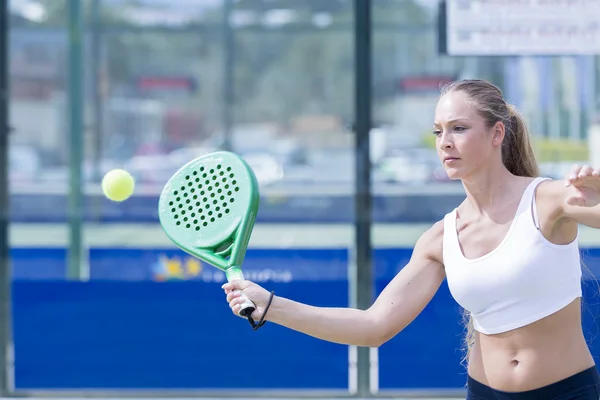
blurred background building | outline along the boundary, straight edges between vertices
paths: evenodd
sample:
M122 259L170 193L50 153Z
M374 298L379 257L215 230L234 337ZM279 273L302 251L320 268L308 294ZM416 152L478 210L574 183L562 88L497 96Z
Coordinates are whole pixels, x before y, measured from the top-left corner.
M10 389L24 393L93 392L108 390L123 396L127 393L272 396L285 392L297 395L362 394L449 394L461 390L467 377L460 362L463 328L459 311L444 285L432 303L412 325L380 349L371 349L369 389L358 388L356 349L322 342L273 325L252 333L245 321L232 317L219 287L225 276L176 250L159 228L156 207L161 186L186 161L216 149L234 150L252 165L261 185L261 209L245 267L248 277L285 296L317 305L355 306L355 270L366 266L355 264L356 181L355 174L355 1L345 0L8 0L9 135L8 168L10 187L10 258L12 289L12 337L7 368ZM431 127L440 85L457 79L482 78L496 83L529 120L542 174L560 179L573 163L600 162L596 115L600 97L600 51L567 55L544 54L455 56L443 53L447 5L436 0L373 0L372 5L372 128L370 135L372 210L357 210L372 215L372 286L376 295L407 261L417 236L459 203L464 194L460 183L450 181L437 159ZM111 168L127 168L137 180L136 195L122 204L103 199L98 182ZM581 237L590 270L599 269L599 234L584 230ZM586 331L592 341L598 334L594 303L586 316ZM572 17L576 20L600 15L597 5L588 2L590 12ZM590 41L600 42L598 23L585 32Z

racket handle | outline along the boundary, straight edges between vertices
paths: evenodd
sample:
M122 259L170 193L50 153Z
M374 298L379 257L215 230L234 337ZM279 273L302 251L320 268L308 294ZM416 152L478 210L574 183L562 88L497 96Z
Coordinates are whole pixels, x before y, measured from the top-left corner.
M241 291L240 296L244 301L241 305L240 310L238 313L241 316L249 319L256 308L255 304ZM240 268L232 267L226 271L226 275L229 282L236 280L244 280L243 274Z
M242 292L240 297L245 300L244 301L241 305L240 311L237 313L241 316L246 318L250 317L255 310L256 308L253 302Z

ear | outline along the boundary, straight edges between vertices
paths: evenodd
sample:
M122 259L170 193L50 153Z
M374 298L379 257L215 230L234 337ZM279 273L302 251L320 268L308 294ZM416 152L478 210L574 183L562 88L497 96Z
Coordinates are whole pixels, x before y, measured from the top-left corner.
M493 145L496 146L500 147L501 146L505 136L505 128L504 124L500 121L497 121L492 128L492 132L493 136L492 141Z

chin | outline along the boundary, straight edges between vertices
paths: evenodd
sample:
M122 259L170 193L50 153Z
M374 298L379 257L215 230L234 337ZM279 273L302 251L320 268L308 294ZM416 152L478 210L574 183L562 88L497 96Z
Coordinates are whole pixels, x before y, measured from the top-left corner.
M449 179L452 180L459 180L463 178L464 177L464 173L463 175L460 170L454 169L446 169L446 173Z

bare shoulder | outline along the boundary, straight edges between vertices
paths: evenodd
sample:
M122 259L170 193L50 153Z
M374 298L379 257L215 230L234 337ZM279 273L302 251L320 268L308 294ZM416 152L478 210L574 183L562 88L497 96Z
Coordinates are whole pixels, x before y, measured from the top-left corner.
M600 229L600 205L586 207L570 201L572 199L576 200L585 196L584 191L572 184L567 184L566 180L546 180L539 185L536 198L536 204L538 208L538 215L542 225L546 222L546 226L551 228L546 230L546 237L548 237L550 229L558 232L551 236L559 236L554 238L556 241L569 243L576 237L579 224L598 229Z
M428 260L438 262L441 266L443 263L443 247L444 225L444 221L442 220L437 222L430 228L422 234L415 245L413 254Z
M545 214L546 217L555 220L561 217L564 212L564 200L573 189L564 185L564 180L553 180L549 179L544 181L539 184L536 190L536 205L539 213Z
M567 205L565 201L569 196L573 195L573 188L565 186L564 180L545 180L538 185L535 198L536 212L539 223L541 233L546 239L552 243L560 245L571 243L577 238L578 228L578 223L589 218L585 214L577 213L577 207L571 207Z
M558 180L548 179L541 182L537 185L536 193L536 197L541 200L550 200L559 198L562 196L564 196L568 189L565 185L563 180Z

